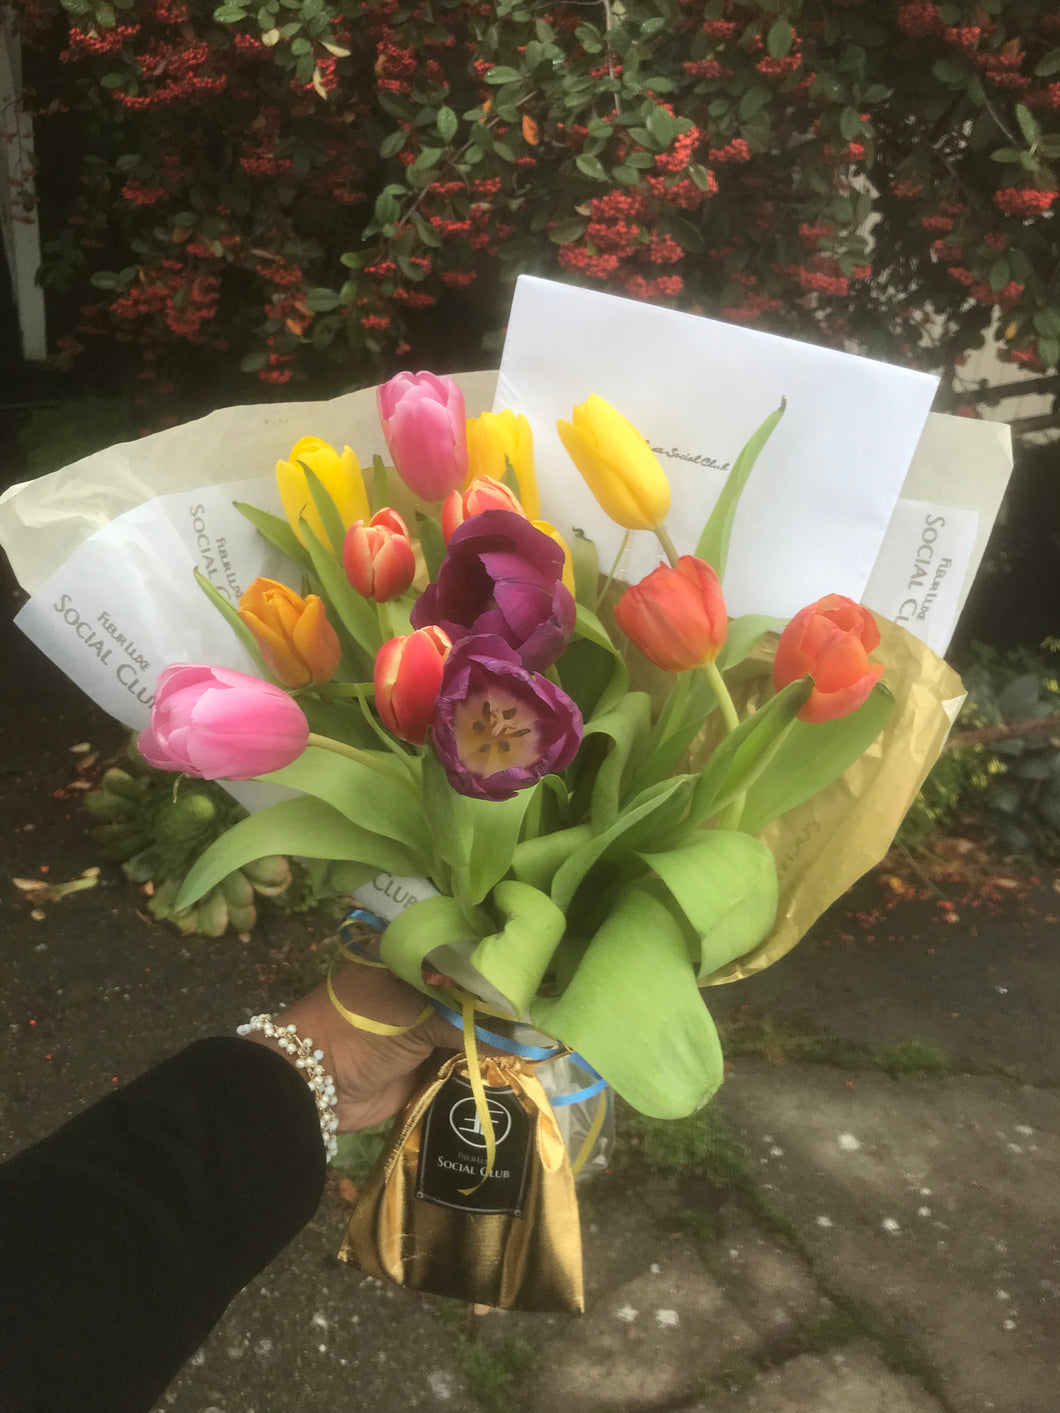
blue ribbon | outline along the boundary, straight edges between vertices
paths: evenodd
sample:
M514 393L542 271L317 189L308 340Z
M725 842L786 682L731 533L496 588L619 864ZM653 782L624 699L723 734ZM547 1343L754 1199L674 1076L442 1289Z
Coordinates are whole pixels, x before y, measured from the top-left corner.
M350 911L341 927L340 931L353 921L360 921L382 933L388 924L383 918L368 910L360 908L355 908Z
M476 1039L511 1054L530 1060L538 1061L551 1059L561 1053L563 1046L544 1048L523 1044L487 1030L476 1024L474 1028ZM461 1015L447 1007L435 997L430 997L431 1002L438 1013L452 1025L460 1030L464 1027Z

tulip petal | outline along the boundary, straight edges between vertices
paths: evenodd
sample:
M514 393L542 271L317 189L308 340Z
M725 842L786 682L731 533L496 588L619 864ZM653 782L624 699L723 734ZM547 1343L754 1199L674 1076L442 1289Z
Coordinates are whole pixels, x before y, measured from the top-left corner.
M797 715L801 721L818 724L849 715L863 705L870 695L884 669L883 665L870 663L868 670L857 682L829 693L815 690Z

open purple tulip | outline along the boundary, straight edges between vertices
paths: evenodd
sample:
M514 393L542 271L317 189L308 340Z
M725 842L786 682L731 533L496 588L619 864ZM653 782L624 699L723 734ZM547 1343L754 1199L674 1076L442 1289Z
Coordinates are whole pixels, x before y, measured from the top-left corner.
M490 634L498 636L517 651L524 667L532 671L543 671L554 663L569 642L577 613L573 597L561 582L564 560L563 548L524 518L512 511L490 510L469 518L453 533L436 583L429 585L413 607L411 618L413 628L438 625L454 643L470 635Z
M456 643L447 659L433 715L433 744L452 789L465 796L496 801L510 799L517 791L529 787L549 773L562 771L573 760L582 739L582 716L574 702L546 678L529 672L521 664L518 652L495 635L475 635Z

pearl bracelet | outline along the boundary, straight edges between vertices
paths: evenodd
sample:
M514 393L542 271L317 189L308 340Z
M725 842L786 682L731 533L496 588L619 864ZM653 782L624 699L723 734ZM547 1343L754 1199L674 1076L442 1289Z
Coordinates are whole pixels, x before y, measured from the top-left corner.
M327 1074L320 1062L323 1058L323 1051L314 1048L312 1040L298 1036L293 1025L276 1026L269 1015L263 1014L251 1018L248 1022L238 1027L236 1033L242 1037L258 1031L276 1041L282 1051L294 1058L295 1067L300 1070L314 1096L328 1163L334 1158L337 1151L335 1132L338 1126L335 1110L337 1096L334 1079Z

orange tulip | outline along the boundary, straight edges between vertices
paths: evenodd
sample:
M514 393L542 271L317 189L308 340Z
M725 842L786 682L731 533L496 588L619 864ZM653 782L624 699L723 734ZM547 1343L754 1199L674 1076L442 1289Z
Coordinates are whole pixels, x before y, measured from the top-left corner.
M474 478L465 490L451 492L443 504L441 515L441 525L444 541L447 545L454 531L467 519L488 510L502 510L511 511L527 518L519 499L504 483L485 475Z
M415 575L415 558L408 529L402 517L393 509L386 507L375 514L367 525L360 519L348 530L344 545L343 563L347 578L356 591L366 598L382 603L398 598L408 589Z
M625 592L615 608L615 618L620 628L642 653L663 670L679 672L713 662L725 641L727 630L726 610L718 577L709 564L693 556L681 556L674 567L663 564Z
M780 637L772 671L776 690L810 674L814 682L814 691L797 715L803 722L823 723L852 713L865 702L883 671L882 665L869 662L868 654L879 645L880 634L870 611L843 595L830 594L801 610L790 620Z
M240 599L239 616L256 638L267 666L274 676L285 685L292 688L328 682L338 669L341 653L338 637L327 618L324 605L318 596L310 595L304 599L282 583L258 577Z
M432 719L435 703L441 684L444 663L451 647L451 640L441 628L431 625L392 639L383 645L376 656L374 671L375 704L384 725L398 737L413 744L423 744Z

